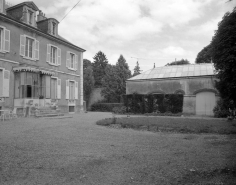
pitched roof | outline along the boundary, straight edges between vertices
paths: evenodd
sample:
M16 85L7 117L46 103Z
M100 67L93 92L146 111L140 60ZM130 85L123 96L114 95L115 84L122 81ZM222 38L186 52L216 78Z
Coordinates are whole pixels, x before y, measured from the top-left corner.
M14 9L20 6L25 5L29 6L30 7L36 11L39 11L38 7L37 7L33 1L25 1L27 2L23 2L18 4L14 6L12 6L6 9L9 10Z
M169 66L157 67L142 73L127 80L129 81L142 80L155 79L174 78L189 77L200 76L215 75L215 70L213 64L209 64L204 63L206 64L200 64L180 65L175 65Z

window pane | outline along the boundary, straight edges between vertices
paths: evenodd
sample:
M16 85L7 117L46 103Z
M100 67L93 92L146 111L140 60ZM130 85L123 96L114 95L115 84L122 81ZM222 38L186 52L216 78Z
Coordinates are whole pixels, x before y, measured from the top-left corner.
M71 68L74 68L74 54L70 53L71 61Z

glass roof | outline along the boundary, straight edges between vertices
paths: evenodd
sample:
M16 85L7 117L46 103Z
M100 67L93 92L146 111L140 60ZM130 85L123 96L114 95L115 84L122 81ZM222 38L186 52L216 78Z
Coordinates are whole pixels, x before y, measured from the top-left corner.
M154 68L150 70L144 72L136 76L129 79L127 80L136 80L153 79L172 78L188 77L193 76L197 76L212 75L216 74L214 72L215 70L213 65L211 64L191 64L189 65L177 65L158 67Z

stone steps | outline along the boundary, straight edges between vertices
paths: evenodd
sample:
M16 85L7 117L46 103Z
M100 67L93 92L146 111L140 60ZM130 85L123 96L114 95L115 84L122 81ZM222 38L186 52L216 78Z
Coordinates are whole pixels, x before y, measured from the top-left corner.
M49 107L40 107L35 113L35 117L53 117L60 116L64 116L64 114L59 112L61 111L59 110L53 109Z

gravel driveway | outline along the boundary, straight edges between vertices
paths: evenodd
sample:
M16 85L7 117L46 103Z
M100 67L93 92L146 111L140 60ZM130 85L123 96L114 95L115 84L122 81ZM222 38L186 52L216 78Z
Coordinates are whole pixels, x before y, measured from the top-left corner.
M100 119L112 117L111 113L90 113L75 114L72 118L63 119L29 118L22 118L12 121L0 122L0 185L7 185L84 185L117 185L138 184L142 185L161 184L180 184L181 180L192 171L201 170L209 170L222 167L231 162L226 160L231 146L224 142L220 150L218 145L212 145L212 139L227 140L226 136L214 135L175 134L165 133L155 133L144 131L137 131L129 129L117 129L98 126L94 123Z

